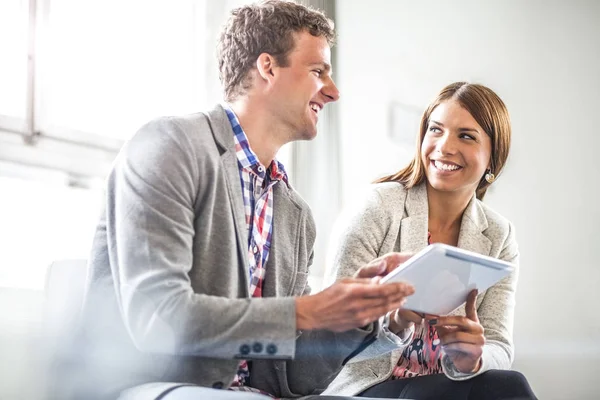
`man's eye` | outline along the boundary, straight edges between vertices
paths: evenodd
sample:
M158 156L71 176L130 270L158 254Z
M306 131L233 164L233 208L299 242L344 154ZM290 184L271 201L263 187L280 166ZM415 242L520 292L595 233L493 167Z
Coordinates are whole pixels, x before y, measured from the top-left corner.
M323 71L319 69L316 69L312 71L314 72L318 75L316 76L321 76L322 72Z

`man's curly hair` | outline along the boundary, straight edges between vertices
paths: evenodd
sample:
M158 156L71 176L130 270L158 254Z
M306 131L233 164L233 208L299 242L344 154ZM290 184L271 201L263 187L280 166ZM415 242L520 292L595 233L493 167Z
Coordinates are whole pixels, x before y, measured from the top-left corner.
M332 21L321 12L290 1L278 0L267 0L262 2L240 7L233 10L219 37L217 51L220 78L224 91L226 101L233 101L250 87L249 72L254 67L259 54L267 53L273 56L278 64L284 67L288 65L288 56L295 46L294 33L305 31L316 37L324 37L332 47L335 41L335 35Z

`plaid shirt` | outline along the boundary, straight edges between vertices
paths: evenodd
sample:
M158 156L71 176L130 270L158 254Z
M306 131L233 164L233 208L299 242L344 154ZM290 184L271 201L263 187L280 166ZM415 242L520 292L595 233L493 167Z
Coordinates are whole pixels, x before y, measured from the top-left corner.
M229 107L224 106L233 130L243 196L248 236L248 256L249 263L248 270L250 286L249 290L251 297L262 297L262 289L265 273L265 269L271 244L273 215L273 186L280 181L288 182L287 175L282 164L274 159L266 170L251 149L246 136L235 114ZM244 387L244 383L249 376L247 361L242 361L236 377L232 385L234 390L260 391L255 389Z

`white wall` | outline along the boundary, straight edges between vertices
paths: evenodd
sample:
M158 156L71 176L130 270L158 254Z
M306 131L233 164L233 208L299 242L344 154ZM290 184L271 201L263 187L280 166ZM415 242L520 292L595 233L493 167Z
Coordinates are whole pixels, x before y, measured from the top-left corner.
M386 137L388 105L392 100L422 109L440 88L453 81L464 80L482 83L494 89L507 103L513 121L513 146L506 170L486 201L516 224L521 253L521 272L518 291L515 335L516 357L514 367L525 373L541 399L596 399L595 366L600 359L600 289L600 265L594 251L600 239L600 169L597 164L600 140L598 116L600 89L600 1L564 1L443 1L342 0L338 2L336 25L339 34L338 63L334 67L342 96L340 105L343 145L344 199L354 198L354 184L363 184L384 173L399 169L412 151L392 146Z

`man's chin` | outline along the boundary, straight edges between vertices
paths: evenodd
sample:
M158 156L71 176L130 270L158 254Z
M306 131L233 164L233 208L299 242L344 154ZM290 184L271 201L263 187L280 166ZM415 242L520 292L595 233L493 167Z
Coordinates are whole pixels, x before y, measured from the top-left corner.
M309 141L315 139L317 135L317 133L316 129L312 130L307 130L299 133L296 140Z

